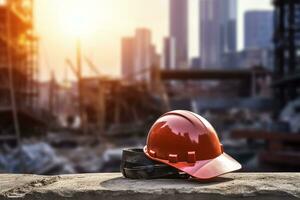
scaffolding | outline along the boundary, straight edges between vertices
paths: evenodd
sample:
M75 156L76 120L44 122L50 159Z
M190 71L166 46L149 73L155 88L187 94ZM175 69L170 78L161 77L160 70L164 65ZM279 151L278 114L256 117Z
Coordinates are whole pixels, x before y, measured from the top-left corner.
M37 78L37 38L34 31L33 0L5 0L0 2L0 114L3 114L0 120L0 139L4 138L4 139L8 138L20 140L22 124L26 124L23 117L25 112L31 114L26 117L26 120L30 118L34 107L36 104L38 89L36 80ZM15 132L15 136L11 135Z
M14 93L16 105L19 109L32 110L34 104L37 96L37 87L36 83L37 69L37 39L34 32L33 17L33 0L5 0L0 5L0 80L0 108L6 110L11 108L12 100L9 94L11 91L10 78L9 74L11 69L13 77Z
M274 0L275 12L275 32L274 36L275 52L275 56L274 87L274 98L277 104L276 108L276 117L282 108L287 105L287 103L299 97L300 95L300 27L300 0Z

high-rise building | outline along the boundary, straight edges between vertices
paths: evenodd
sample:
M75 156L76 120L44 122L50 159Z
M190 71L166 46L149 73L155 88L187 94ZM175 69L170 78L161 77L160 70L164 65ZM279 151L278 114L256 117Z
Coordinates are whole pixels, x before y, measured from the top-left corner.
M150 67L160 67L161 65L161 56L157 51L156 46L152 44L150 47L151 59L151 63Z
M134 38L132 37L127 37L122 39L121 56L122 74L123 79L129 82L130 82L134 79L133 74L134 76Z
M201 56L201 63L202 67L207 67L212 68L223 67L221 62L223 54L237 51L237 4L236 0L200 0L200 41L199 48Z
M273 31L273 11L265 11L259 10L261 11L250 11L246 12L244 21L244 33L245 31L244 44L246 49L253 48L265 48L270 47L272 43Z
M162 67L169 70L174 69L175 69L176 65L176 50L175 39L171 37L166 37L168 38L164 38L163 56L163 65Z
M151 42L151 32L149 29L141 28L136 30L134 37L122 38L122 50L121 54L122 58L121 57L122 63L122 73L123 79L129 82L136 81L149 81L151 72L150 68L154 65L160 65L160 55L157 54L155 46Z
M151 62L152 56L151 45L151 32L149 29L141 28L136 30L135 36L134 57L134 70L136 74L135 79L141 81L150 79L150 73L142 72L148 70L152 64Z
M175 64L177 68L184 68L188 66L188 0L170 0L170 38L174 38L176 47L176 57Z

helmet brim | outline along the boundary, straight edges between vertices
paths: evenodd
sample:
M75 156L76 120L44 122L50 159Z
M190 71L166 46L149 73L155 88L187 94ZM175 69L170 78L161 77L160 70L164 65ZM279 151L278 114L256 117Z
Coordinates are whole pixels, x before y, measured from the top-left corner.
M222 175L228 173L241 169L242 167L240 163L230 156L228 154L224 153L217 157L213 159L200 161L197 161L194 163L181 162L173 163L166 160L151 157L147 152L145 146L144 151L144 152L150 159L158 161L173 167L192 176L192 177L204 180L211 179Z

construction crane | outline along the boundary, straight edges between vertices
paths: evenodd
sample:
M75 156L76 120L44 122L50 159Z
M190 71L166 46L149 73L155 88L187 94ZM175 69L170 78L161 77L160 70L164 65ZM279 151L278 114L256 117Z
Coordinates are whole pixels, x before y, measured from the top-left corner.
M79 74L75 66L70 59L67 58L65 61L66 63L70 68L78 80L79 77Z
M86 62L90 68L92 72L93 71L97 76L101 76L101 74L96 65L86 56L84 57Z
M105 124L105 103L104 84L103 82L102 84L100 79L98 83L98 88L97 93L98 99L97 104L98 102L97 109L97 118L98 130L102 133L104 132ZM75 66L70 59L67 58L65 61L75 75L78 80L81 78L79 73ZM100 77L100 73L96 66L89 58L85 57L85 60L92 71Z

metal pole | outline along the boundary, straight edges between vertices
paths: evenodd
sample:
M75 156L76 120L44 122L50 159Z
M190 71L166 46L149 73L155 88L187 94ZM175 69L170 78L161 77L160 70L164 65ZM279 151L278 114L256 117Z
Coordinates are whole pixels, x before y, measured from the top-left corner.
M81 43L80 38L77 38L76 51L76 58L77 66L78 84L78 93L79 107L79 111L81 123L81 131L82 129L85 135L86 131L86 126L85 122L86 122L85 118L85 114L83 106L83 97L82 90L83 92L82 83L82 62L81 47Z
M24 161L22 153L22 148L21 133L20 129L18 113L17 108L16 98L14 80L13 68L12 57L11 53L12 55L10 44L12 44L11 41L11 16L10 14L11 4L10 0L8 0L7 3L7 11L6 15L7 19L6 24L7 22L7 46L8 66L9 78L10 96L12 109L13 123L17 140L17 144L19 156L20 166L20 172L24 172L25 165L24 167L23 165Z

